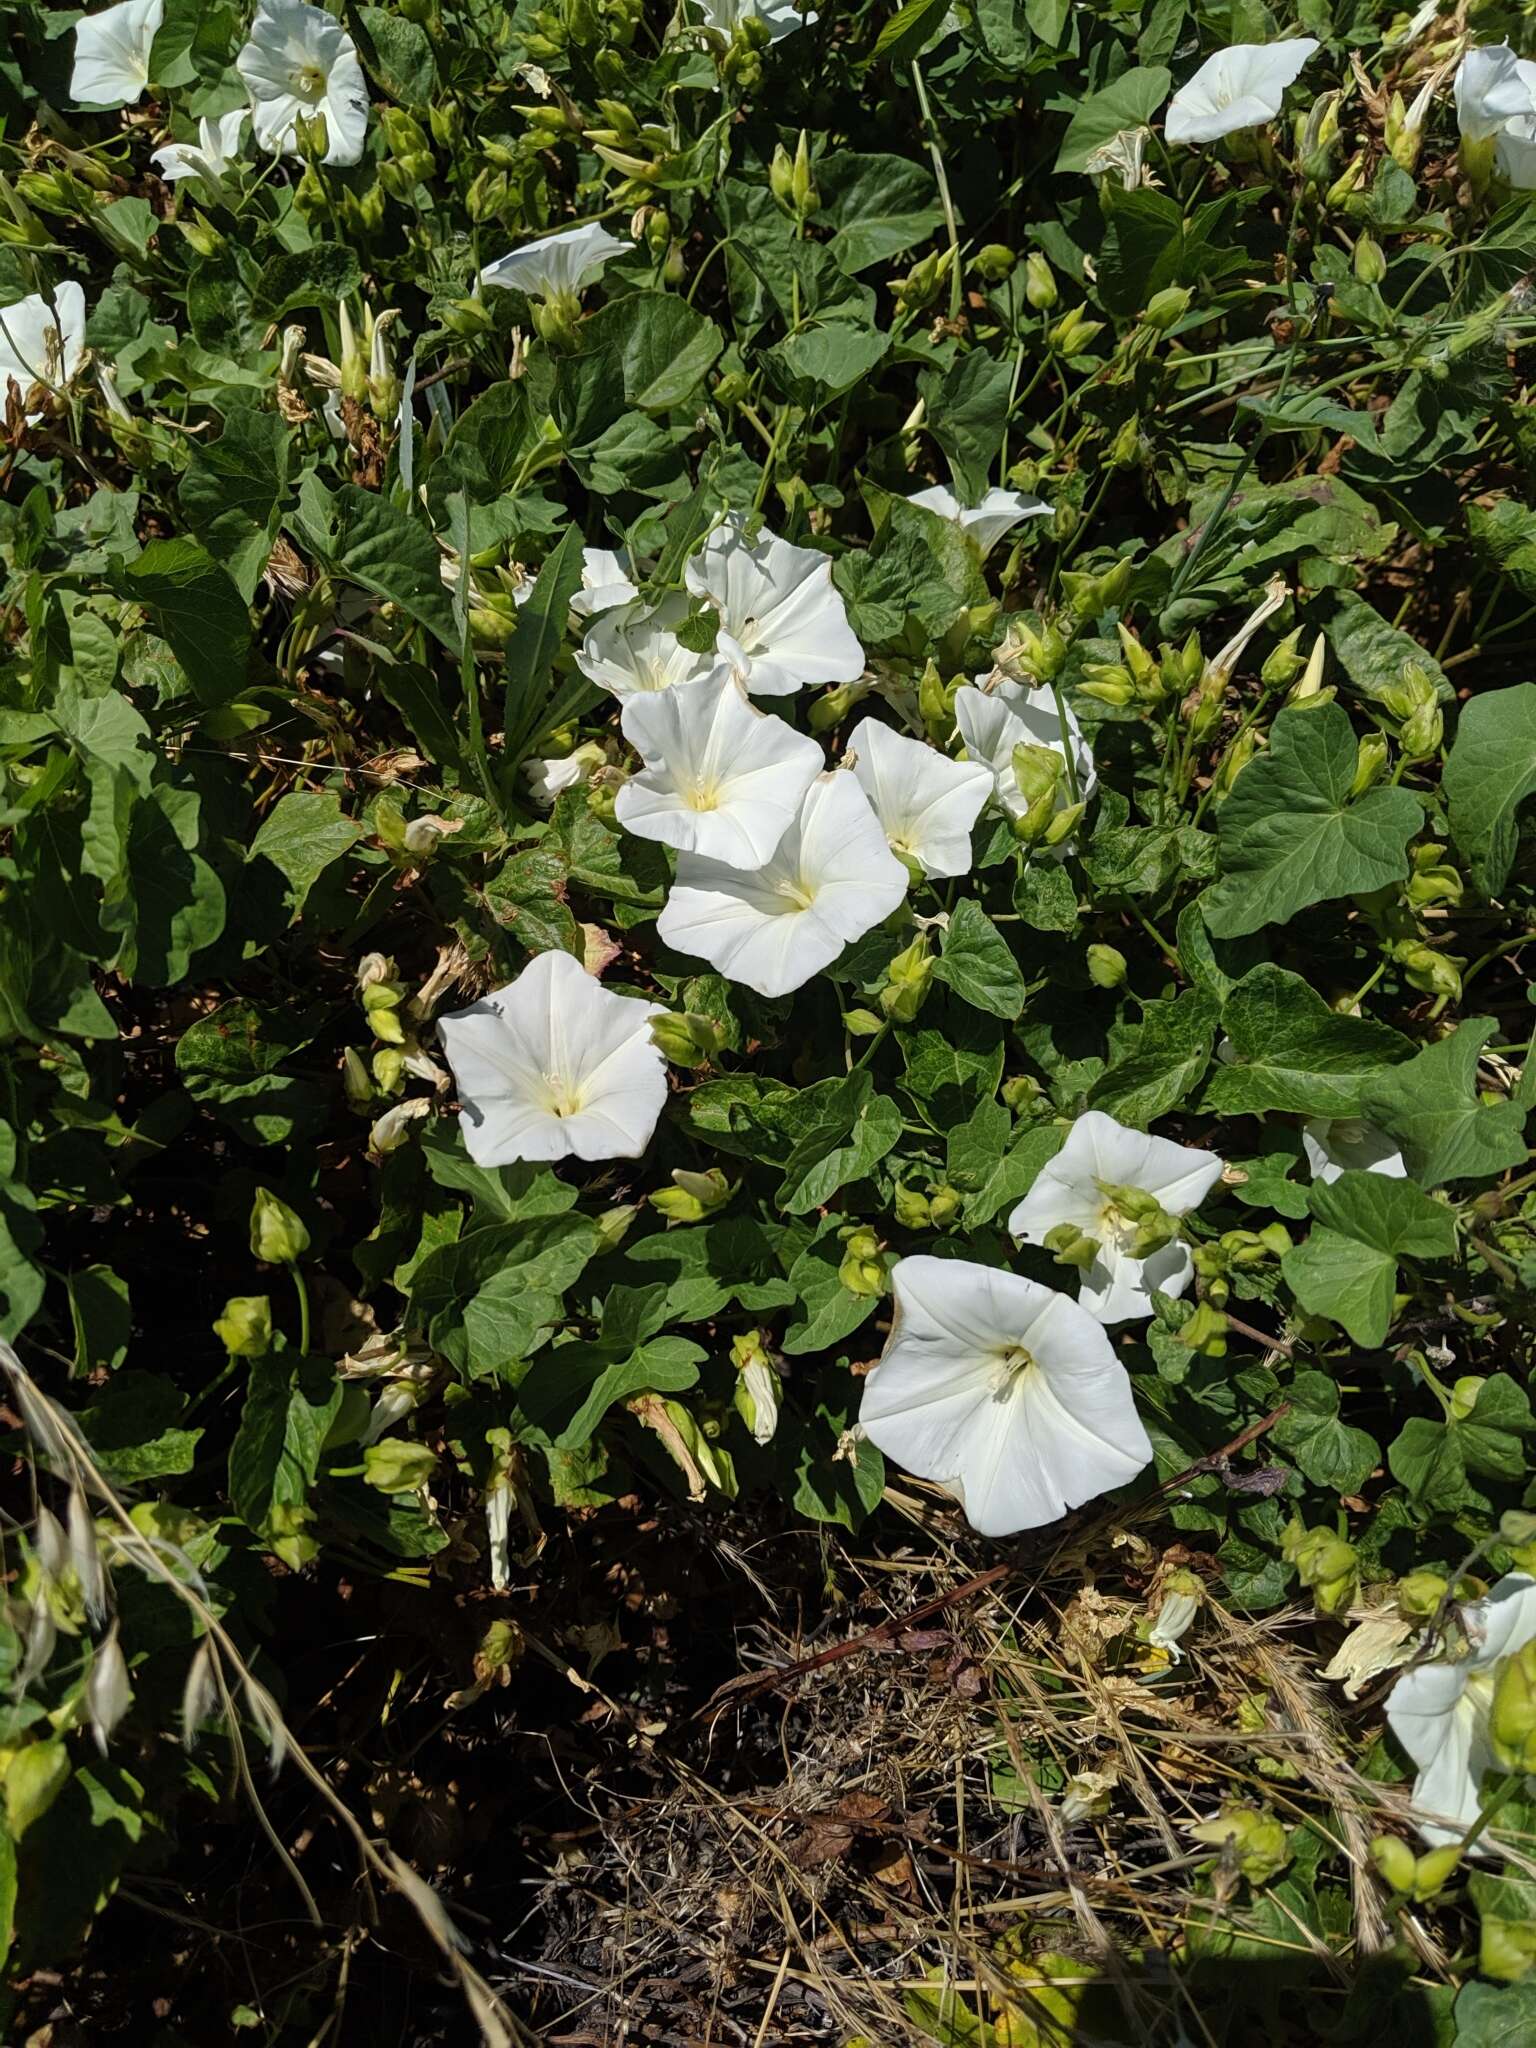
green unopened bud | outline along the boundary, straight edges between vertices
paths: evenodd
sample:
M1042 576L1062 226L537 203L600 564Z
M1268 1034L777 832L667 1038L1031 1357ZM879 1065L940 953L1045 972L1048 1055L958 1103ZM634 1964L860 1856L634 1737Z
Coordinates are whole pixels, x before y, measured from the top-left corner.
M1122 423L1111 445L1109 459L1113 467L1123 469L1135 467L1141 459L1142 438L1139 420L1134 416Z
M1409 1621L1426 1622L1437 1612L1449 1589L1449 1582L1441 1574L1428 1570L1418 1570L1404 1576L1397 1584L1395 1598L1400 1614Z
M918 1191L898 1186L894 1192L893 1207L896 1222L900 1227L911 1230L920 1230L929 1226L931 1219L930 1205L927 1197Z
M392 155L399 158L429 150L428 136L417 120L408 112L399 106L386 104L378 110L378 123Z
M1227 1318L1213 1302L1207 1299L1200 1301L1176 1333L1176 1341L1199 1356L1218 1358L1226 1355L1228 1327Z
M252 1297L232 1297L226 1300L221 1316L211 1326L231 1357L256 1358L265 1356L271 1348L273 1329L270 1299L266 1296Z
M1192 300L1193 294L1189 288L1171 285L1161 289L1153 295L1141 317L1144 325L1158 332L1168 332L1182 319Z
M397 1094L404 1083L404 1055L397 1047L385 1045L379 1048L374 1054L370 1063L373 1079L377 1088L386 1094Z
M1349 210L1349 203L1361 190L1364 179L1365 153L1361 151L1355 155L1342 173L1327 190L1324 201L1325 212L1335 212Z
M595 1221L598 1252L607 1253L619 1248L639 1212L639 1204L624 1204L605 1210Z
M1372 1863L1383 1880L1393 1892L1406 1897L1413 1891L1417 1861L1414 1851L1399 1837L1384 1835L1376 1838L1371 1842L1369 1853Z
M1529 1643L1508 1657L1497 1667L1489 1727L1494 1759L1502 1769L1526 1774L1536 1772L1536 1643Z
M533 302L530 309L536 331L552 348L574 348L580 316L580 303L576 293L568 291L557 291L544 300Z
M652 1040L671 1063L691 1067L705 1063L721 1049L725 1037L713 1019L698 1013L663 1013L653 1018L650 1027Z
M1351 796L1361 796L1380 780L1389 766L1390 752L1386 738L1378 732L1364 736L1360 741L1357 750L1357 762L1350 789Z
M860 1007L844 1013L844 1027L853 1037L873 1037L885 1029L887 1020L869 1009Z
M1353 254L1353 268L1355 277L1361 282L1373 286L1378 286L1384 281L1387 274L1387 259L1379 243L1368 233L1363 233L1357 238Z
M1104 329L1104 323L1090 318L1084 306L1079 305L1072 308L1049 330L1048 339L1050 346L1061 354L1072 356L1083 353Z
M1272 1812L1232 1800L1224 1804L1217 1819L1191 1829L1194 1839L1230 1854L1242 1875L1253 1885L1267 1884L1291 1862L1288 1831Z
M1317 634L1301 676L1289 693L1287 704L1298 705L1311 701L1325 701L1322 681L1326 660L1326 642L1323 634Z
M253 1255L259 1262L267 1264L294 1264L310 1246L309 1232L299 1216L284 1202L268 1189L259 1187L256 1191L250 1217L250 1244Z
M1121 986L1126 981L1127 965L1125 957L1118 949L1107 944L1095 943L1087 948L1087 964L1090 977L1097 987L1108 990Z
M812 731L820 734L843 724L854 707L869 694L874 684L862 680L830 687L810 706L809 723Z
M1451 956L1437 952L1427 944L1412 940L1401 940L1392 945L1391 953L1412 986L1445 1002L1458 1002L1463 989L1458 964Z
M1081 1231L1078 1226L1065 1222L1047 1232L1043 1241L1045 1248L1051 1251L1057 1263L1084 1271L1091 1267L1099 1255L1099 1242Z
M1461 1855L1460 1843L1455 1843L1428 1851L1417 1857L1413 1887L1413 1897L1421 1903L1436 1896L1450 1880L1459 1866Z
M362 1058L355 1048L348 1047L343 1056L343 1087L349 1107L360 1113L366 1113L372 1108L373 1086Z
M455 100L448 100L429 107L429 121L433 139L447 151L456 152L463 138L464 126L460 104Z
M774 199L788 211L793 211L793 159L782 143L775 148L769 169L769 185Z
M1399 744L1406 759L1413 761L1429 759L1438 753L1443 739L1443 715L1437 703L1420 706L1403 721L1398 734Z
M1255 729L1250 727L1240 733L1223 752L1213 782L1214 800L1219 804L1229 795L1236 781L1258 749L1259 737Z
M1504 1918L1485 1907L1480 1910L1480 1938L1478 1967L1481 1975L1503 1982L1515 1982L1528 1975L1536 1963L1536 1920Z
M1030 251L1026 257L1025 296L1030 306L1037 311L1049 312L1057 305L1059 297L1058 287L1047 258L1040 251Z
M1293 683L1304 667L1304 659L1299 650L1303 628L1298 626L1286 635L1270 652L1260 670L1260 679L1267 689L1284 689Z
M889 963L877 1000L884 1015L894 1022L910 1022L918 1013L930 987L934 963L926 934L920 934Z
M799 134L791 178L791 196L793 208L798 218L804 221L820 209L821 200L813 181L809 143L807 131L803 127Z
M983 245L973 260L974 267L985 283L1000 284L1011 275L1018 262L1017 254L1009 246L998 243Z
M863 1226L856 1226L839 1233L844 1243L844 1253L839 1269L840 1282L850 1293L865 1297L879 1296L885 1292L888 1282L879 1239L873 1230Z
M1121 664L1085 664L1084 679L1079 685L1080 693L1117 709L1128 707L1136 701L1137 693L1130 672Z
M650 1197L653 1206L673 1223L692 1223L700 1221L728 1203L736 1189L719 1168L712 1168L702 1173L679 1169L672 1170L672 1187L658 1190Z
M930 1219L935 1227L943 1227L955 1219L962 1207L962 1199L957 1190L946 1184L930 1190L929 1201Z
M1313 1592L1315 1606L1320 1615L1333 1616L1343 1612L1352 1601L1358 1586L1357 1555L1354 1547L1328 1529L1318 1528L1305 1533L1295 1548L1293 1560L1301 1583Z
M1027 1075L1008 1076L1002 1083L999 1091L1002 1101L1014 1113L1030 1110L1041 1098L1041 1086L1034 1077Z
M389 1496L418 1491L428 1480L437 1463L437 1454L428 1446L405 1439L388 1439L365 1448L363 1476L366 1484Z
M309 168L324 161L329 154L330 142L327 117L323 111L317 110L308 116L296 114L293 124L294 135L299 151L308 161Z

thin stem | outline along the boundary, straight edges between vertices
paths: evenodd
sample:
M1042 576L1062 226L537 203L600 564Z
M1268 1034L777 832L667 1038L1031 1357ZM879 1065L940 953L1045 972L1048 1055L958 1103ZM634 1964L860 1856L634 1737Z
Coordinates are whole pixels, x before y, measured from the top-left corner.
M958 319L961 308L961 262L957 219L946 173L942 145L919 66L914 60L910 69L925 129L925 136L937 183L951 251L950 319Z
M308 1357L311 1344L310 1302L306 1283L299 1267L295 1264L290 1267L299 1303L299 1342L301 1354Z

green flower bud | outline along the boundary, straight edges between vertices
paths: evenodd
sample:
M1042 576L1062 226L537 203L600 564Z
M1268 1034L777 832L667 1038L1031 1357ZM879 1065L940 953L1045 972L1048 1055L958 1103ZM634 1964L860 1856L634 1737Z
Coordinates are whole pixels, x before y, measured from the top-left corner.
M1392 956L1403 969L1406 978L1412 986L1445 1001L1459 1001L1462 987L1458 965L1452 957L1435 951L1421 941L1401 940L1391 947Z
M1482 1975L1499 1981L1514 1982L1526 1976L1536 1964L1536 1920L1507 1920L1483 1907L1480 1916L1479 1969Z
M1166 332L1178 324L1190 305L1193 295L1189 288L1169 285L1155 293L1141 316L1143 324L1158 332Z
M1069 356L1082 354L1104 329L1104 323L1088 317L1085 307L1079 305L1072 308L1049 330L1047 338L1051 347L1060 353Z
M1031 1107L1039 1100L1041 1093L1040 1084L1033 1077L1026 1075L1010 1076L1002 1082L999 1093L1006 1106L1016 1113Z
M1417 1858L1413 1888L1413 1898L1421 1902L1431 1899L1443 1889L1459 1866L1461 1851L1459 1842L1428 1851Z
M852 1226L839 1233L845 1248L839 1271L840 1282L850 1293L865 1297L882 1295L886 1290L888 1282L879 1239L871 1228L863 1226Z
M1125 957L1117 948L1106 944L1094 943L1087 948L1087 963L1090 977L1097 987L1108 990L1121 986L1126 981L1127 965Z
M397 158L430 151L429 138L416 119L403 108L393 105L383 105L378 112L379 125L392 155Z
M1079 686L1081 693L1116 709L1128 707L1136 701L1136 690L1128 670L1121 664L1085 664L1084 680Z
M1220 1358L1226 1355L1228 1326L1226 1316L1209 1300L1201 1300L1176 1333L1176 1341L1198 1355L1213 1358Z
M386 1094L392 1095L398 1093L404 1085L404 1055L394 1046L381 1046L371 1059L371 1071L376 1087Z
M464 125L461 107L456 100L448 100L429 108L429 121L433 139L447 151L456 152L463 139Z
M259 1187L256 1191L250 1217L250 1244L253 1255L259 1262L267 1264L294 1264L310 1246L309 1232L299 1216L284 1202L269 1190Z
M1354 1547L1331 1531L1319 1527L1306 1533L1296 1548L1293 1560L1301 1583L1313 1592L1315 1606L1320 1616L1333 1616L1346 1611L1358 1589L1357 1554Z
M782 143L775 147L769 170L769 185L774 199L788 211L793 211L793 161Z
M812 731L819 734L841 725L854 707L870 693L872 683L858 681L830 687L811 704L808 721Z
M893 1203L895 1219L900 1227L911 1230L920 1230L929 1226L931 1219L930 1205L927 1197L917 1191L899 1185L895 1191Z
M1303 629L1298 626L1285 636L1271 651L1260 670L1260 679L1267 689L1287 689L1301 672L1305 664L1299 649L1299 645Z
M1357 239L1353 254L1353 268L1355 277L1361 282L1373 286L1378 286L1384 281L1387 274L1387 261L1380 244L1368 233L1362 233Z
M364 1479L366 1484L387 1495L415 1492L425 1484L437 1464L437 1454L428 1446L405 1439L387 1439L364 1449Z
M1225 1802L1216 1820L1193 1828L1190 1832L1196 1840L1231 1853L1241 1874L1253 1885L1266 1885L1291 1862L1288 1831L1272 1812L1237 1801Z
M991 243L983 246L973 259L974 267L985 283L997 284L1006 280L1012 273L1018 262L1017 253L1007 246L999 243Z
M1028 303L1035 311L1049 312L1058 304L1059 292L1054 275L1045 256L1037 251L1030 251L1026 258L1026 277L1025 292Z
M845 1013L843 1022L846 1030L854 1037L867 1037L876 1035L886 1027L886 1020L866 1008L856 1008Z
M664 1013L652 1019L651 1038L671 1063L689 1067L704 1064L722 1049L725 1037L714 1020L699 1013Z
M226 1300L222 1314L211 1326L231 1357L258 1358L266 1355L271 1348L273 1329L270 1299L266 1296L232 1297Z
M1536 1642L1505 1658L1497 1667L1489 1727L1493 1756L1501 1769L1523 1773L1536 1772Z
M1086 1271L1098 1257L1100 1247L1097 1241L1083 1233L1076 1225L1065 1223L1052 1228L1044 1237L1044 1247L1051 1251L1058 1264Z
M1357 762L1350 790L1350 796L1360 796L1381 780L1389 765L1390 751L1385 737L1378 733L1367 735L1360 740L1357 750Z
M1135 467L1141 459L1142 438L1139 422L1133 415L1121 425L1111 446L1109 458L1111 465L1116 468L1127 469Z
M679 1169L672 1170L672 1188L657 1190L651 1197L652 1206L674 1223L692 1223L700 1221L729 1202L736 1188L719 1168L712 1168L702 1173Z
M1378 1873L1393 1892L1407 1897L1413 1890L1416 1868L1415 1852L1400 1838L1383 1834L1372 1841L1369 1852L1370 1858Z
M920 934L887 966L884 984L879 991L877 999L885 1016L895 1022L910 1022L915 1018L931 986L934 963L926 934Z
M1449 1589L1448 1581L1441 1574L1427 1570L1418 1570L1403 1577L1397 1584L1395 1595L1397 1607L1406 1620L1426 1623L1438 1609Z
M943 1228L959 1214L963 1199L955 1189L947 1185L941 1185L930 1192L928 1209L933 1226Z
M617 1249L624 1239L639 1212L639 1204L616 1205L602 1213L595 1221L598 1238L598 1249L600 1253L607 1253Z

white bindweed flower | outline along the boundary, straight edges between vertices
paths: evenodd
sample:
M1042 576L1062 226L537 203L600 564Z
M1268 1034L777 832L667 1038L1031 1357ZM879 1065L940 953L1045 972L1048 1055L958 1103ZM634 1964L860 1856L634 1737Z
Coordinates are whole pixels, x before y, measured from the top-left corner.
M1220 1177L1224 1162L1215 1154L1130 1129L1101 1111L1088 1111L1076 1119L1060 1152L1042 1168L1030 1190L1008 1219L1011 1233L1025 1242L1061 1250L1083 1269L1079 1303L1103 1323L1112 1324L1151 1315L1150 1289L1178 1298L1186 1289L1194 1269L1189 1247L1173 1233L1175 1220L1197 1207Z
M528 784L531 800L541 807L550 807L563 791L587 784L596 770L606 764L606 754L597 742L586 742L565 756L541 759L532 758L524 762L522 772Z
M242 131L250 110L242 106L215 119L204 118L200 121L198 143L171 143L154 152L152 159L164 181L173 182L191 177L200 177L213 184L222 178L239 156Z
M660 938L680 952L707 960L722 975L769 997L790 993L837 959L845 944L865 934L899 906L908 886L907 870L889 851L880 824L854 777L840 771L818 777L805 796L799 816L767 863L756 872L745 872L691 853L678 855L676 881L656 926Z
M133 1692L124 1655L119 1640L115 1622L102 1640L93 1647L85 1689L85 1704L96 1742L102 1755L106 1754L109 1739L132 1705Z
M147 86L152 45L164 18L164 0L120 0L118 4L79 19L75 28L75 50L70 89L74 102L103 107L137 104Z
M1132 1479L1152 1458L1152 1448L1136 1410L1129 1378L1101 1325L1068 1297L1019 1275L958 1259L917 1256L900 1260L893 1269L894 1313L886 1348L864 1384L859 1421L865 1436L898 1464L955 1494L973 1527L986 1536L1004 1536L1054 1521L1068 1510Z
M1385 1671L1403 1665L1412 1654L1410 1639L1414 1633L1413 1626L1389 1605L1364 1616L1350 1630L1321 1674L1324 1679L1342 1683L1345 1699L1357 1700L1371 1680Z
M1010 816L1021 817L1030 807L1030 799L1020 787L1013 752L1020 745L1049 749L1065 761L1069 758L1062 737L1062 714L1049 684L1031 688L1006 680L981 677L976 686L964 685L956 694L954 709L958 727L971 760L985 765L992 774L995 800ZM1086 801L1098 786L1092 752L1070 707L1064 707L1079 801ZM1066 809L1072 801L1069 779L1063 774L1057 786L1056 810Z
M639 594L630 577L630 563L622 552L586 546L583 550L582 586L571 598L570 610L579 618L585 618L633 602Z
M714 651L697 652L682 645L675 630L690 614L689 600L676 592L652 607L635 600L605 613L587 631L575 659L577 667L591 681L624 701L638 693L661 691L680 683L698 680L719 665L720 657Z
M609 260L630 250L633 245L616 237L599 225L589 224L533 239L493 263L480 272L480 285L517 289L530 298L552 298L578 294L584 286L598 277Z
M790 0L694 0L705 24L726 40L730 40L738 28L749 21L767 24L770 42L775 42L798 29L813 23L818 19L816 12L808 9L803 11Z
M1406 1178L1406 1164L1394 1140L1378 1127L1360 1118L1325 1119L1316 1117L1303 1124L1302 1143L1314 1182L1331 1183L1348 1171L1363 1171L1394 1178Z
M261 0L248 40L235 61L250 100L254 135L258 145L274 153L302 154L295 123L323 115L329 144L323 162L340 167L356 164L363 155L369 108L367 89L354 41L332 14L303 0Z
M756 544L749 543L741 517L732 514L715 527L685 567L687 590L711 602L720 617L720 653L731 659L750 695L787 695L813 684L853 682L864 673L865 653L849 624L842 598L833 586L830 558L816 550L797 547L763 529Z
M758 870L767 862L799 814L805 795L825 766L820 746L779 718L759 713L749 704L729 666L722 664L706 677L664 691L631 696L620 717L624 736L643 758L644 768L625 783L615 798L615 817L631 833L740 869Z
M1498 133L1496 143L1496 160L1499 173L1517 191L1536 190L1536 65L1520 59L1518 68L1530 94L1532 110L1508 122Z
M23 401L35 385L57 395L67 387L84 364L86 312L82 288L71 280L54 287L52 308L40 293L0 309L0 399L8 398L12 386ZM27 425L33 425L43 416L41 410L27 414Z
M477 1166L495 1167L521 1160L552 1160L572 1156L588 1160L641 1156L651 1137L667 1095L666 1063L651 1034L651 1020L665 1014L661 1006L606 990L564 951L548 951L535 956L516 981L439 1020L438 1029L458 1088L465 1145Z
M867 717L851 732L846 759L874 809L891 847L897 856L915 861L928 878L968 875L972 864L971 830L993 791L991 772L977 762L957 762L926 743L902 735Z
M1000 539L1025 519L1052 516L1054 508L1038 496L990 488L974 507L963 507L951 489L936 485L910 495L909 502L957 524L976 545L984 558Z
M1483 143L1497 136L1509 122L1531 117L1536 109L1527 72L1531 67L1523 65L1506 43L1467 50L1457 70L1454 83L1454 96L1459 132L1464 140Z
M1484 1598L1461 1608L1468 1641L1465 1653L1416 1666L1399 1677L1387 1701L1387 1719L1393 1732L1418 1769L1412 1797L1422 1837L1433 1845L1448 1844L1463 1835L1479 1816L1482 1780L1493 1764L1490 1717L1498 1664L1536 1638L1536 1579L1515 1572L1500 1579Z
M1165 139L1171 143L1205 143L1267 123L1279 113L1284 93L1319 46L1316 38L1304 37L1267 44L1237 44L1213 55L1170 100L1165 117Z

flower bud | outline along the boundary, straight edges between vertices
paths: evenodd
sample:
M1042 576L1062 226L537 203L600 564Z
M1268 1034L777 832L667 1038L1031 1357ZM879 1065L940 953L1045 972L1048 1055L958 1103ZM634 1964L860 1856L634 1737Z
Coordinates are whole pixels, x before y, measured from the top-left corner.
M1304 1533L1295 1547L1292 1559L1302 1585L1312 1590L1317 1611L1325 1617L1340 1614L1350 1605L1358 1588L1357 1554L1354 1547L1329 1529L1318 1528Z
M1049 312L1058 304L1059 292L1054 275L1044 254L1038 251L1030 251L1025 260L1026 273L1025 294L1029 305L1038 312Z
M861 680L830 687L811 704L808 721L812 731L819 734L841 725L854 707L870 693L874 683Z
M882 1295L886 1290L888 1282L879 1239L873 1230L864 1226L849 1226L839 1233L844 1243L844 1254L839 1269L840 1282L850 1293L866 1297Z
M679 1169L672 1171L672 1187L655 1191L651 1197L652 1206L674 1223L696 1223L729 1202L736 1188L717 1167L702 1173Z
M1389 748L1385 737L1378 732L1363 737L1358 744L1356 765L1349 794L1354 797L1362 795L1377 783L1385 773L1389 764Z
M250 1244L253 1255L259 1262L269 1264L294 1264L310 1246L309 1232L299 1216L282 1200L266 1188L257 1187L250 1216Z
M595 1219L599 1253L611 1252L619 1247L639 1212L639 1206L634 1204L616 1206L604 1212Z
M1095 942L1087 948L1087 964L1090 977L1096 986L1108 990L1121 986L1126 981L1127 965L1125 957L1116 947Z
M47 1812L71 1776L71 1765L66 1742L57 1737L25 1742L12 1752L4 1771L5 1818L10 1838L17 1840Z
M1427 1622L1438 1609L1449 1589L1448 1581L1440 1574L1429 1570L1417 1570L1399 1579L1395 1594L1396 1603L1400 1613L1409 1621Z
M934 1226L942 1228L950 1222L959 1214L962 1204L962 1197L953 1187L942 1185L930 1191L929 1200L930 1219Z
M1111 446L1109 457L1111 465L1116 468L1127 469L1135 467L1141 459L1142 438L1138 419L1134 415L1121 425Z
M1063 1223L1046 1232L1043 1242L1045 1248L1051 1251L1057 1263L1084 1271L1091 1267L1098 1256L1100 1247L1097 1241L1083 1233L1075 1224Z
M455 100L447 100L429 107L429 121L433 139L449 153L456 153L463 138L464 123L460 103Z
M1154 294L1141 316L1142 323L1156 332L1167 332L1181 320L1192 300L1193 294L1188 287L1169 285Z
M893 1022L911 1022L917 1015L928 993L933 973L933 959L926 934L921 933L890 962L877 999L883 1014Z
M931 1221L930 1205L927 1197L918 1191L898 1186L894 1192L893 1205L895 1220L900 1227L911 1230L920 1230L928 1227Z
M724 1042L723 1034L713 1020L699 1013L663 1013L651 1020L651 1038L671 1063L688 1067L703 1065L720 1050Z
M1380 244L1368 233L1362 232L1356 241L1353 256L1354 275L1360 282L1372 286L1378 286L1385 280L1387 273L1387 261Z
M1287 1830L1272 1813L1239 1801L1224 1802L1217 1819L1191 1829L1194 1840L1231 1852L1241 1873L1252 1885L1265 1885L1292 1861Z
M1437 952L1422 941L1400 940L1391 947L1392 958L1401 966L1410 985L1445 1002L1458 1002L1463 989L1458 964L1451 956Z
M1428 1901L1441 1891L1459 1866L1461 1851L1459 1842L1428 1851L1417 1858L1413 1887L1413 1897L1420 1902Z
M770 1442L776 1430L782 1394L782 1382L770 1359L760 1330L738 1334L732 1341L732 1357L737 1373L732 1404L758 1444Z
M428 1446L405 1439L392 1438L366 1447L363 1457L365 1483L388 1496L416 1492L427 1482L438 1461L436 1453Z
M1015 251L1006 245L998 243L990 243L982 247L973 259L974 267L985 283L994 284L1002 283L1011 275L1017 264L1018 259Z
M1104 323L1089 318L1085 307L1080 305L1072 308L1049 330L1047 338L1051 347L1060 353L1071 356L1083 353L1104 329Z
M1298 649L1303 628L1298 626L1286 635L1270 652L1260 670L1260 680L1268 689L1282 689L1288 687L1296 678L1305 664Z
M1174 1571L1163 1581L1159 1607L1148 1628L1147 1640L1150 1647L1165 1651L1172 1662L1181 1662L1181 1653L1177 1646L1192 1624L1204 1596L1204 1583L1192 1572L1181 1568Z
M1308 701L1323 701L1322 684L1326 658L1326 641L1321 633L1316 638L1301 677L1290 692L1287 704L1298 705Z
M1063 1827L1074 1827L1087 1820L1101 1817L1109 1811L1113 1792L1119 1777L1115 1771L1086 1770L1074 1774L1067 1779L1058 1808L1059 1818Z
M1489 1727L1493 1756L1501 1769L1523 1773L1536 1772L1536 1642L1505 1658L1497 1667Z
M271 1348L273 1329L270 1300L267 1296L233 1297L226 1300L221 1316L211 1325L231 1358L258 1358L266 1355Z
M1220 1358L1226 1355L1228 1326L1226 1317L1212 1300L1206 1299L1199 1302L1176 1334L1176 1341L1197 1355L1212 1358Z
M1417 1861L1414 1851L1399 1837L1384 1835L1376 1838L1370 1843L1369 1856L1379 1875L1393 1892L1407 1897L1413 1890Z

